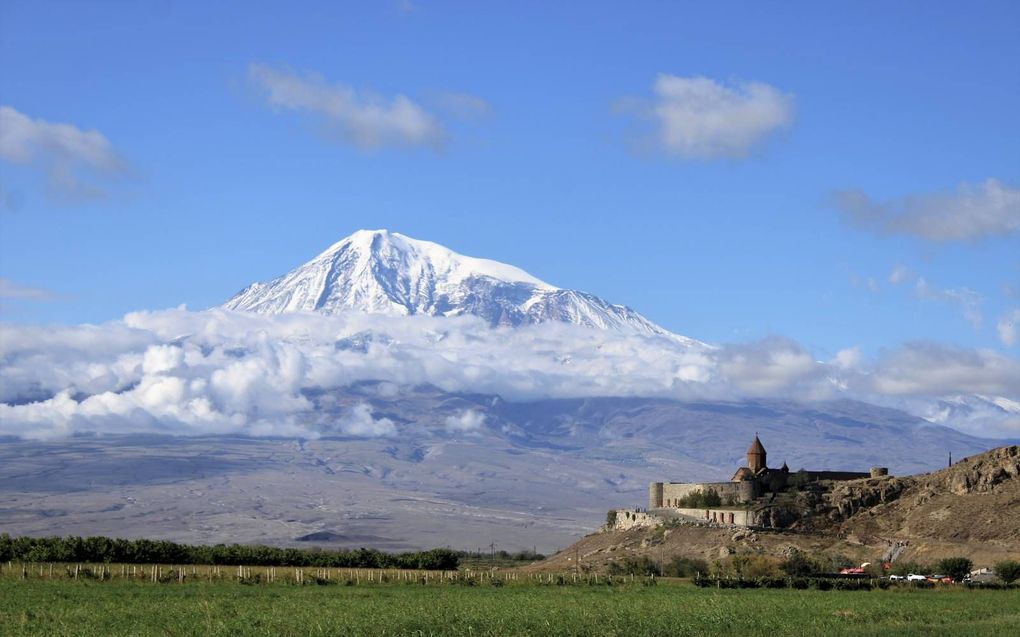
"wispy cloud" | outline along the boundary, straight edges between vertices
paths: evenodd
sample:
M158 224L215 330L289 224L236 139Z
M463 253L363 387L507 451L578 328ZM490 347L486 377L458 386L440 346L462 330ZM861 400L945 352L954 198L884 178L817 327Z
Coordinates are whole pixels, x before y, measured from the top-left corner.
M408 97L400 94L387 98L368 91L360 91L340 83L330 83L320 76L312 73L300 74L274 68L264 64L251 64L248 69L249 79L265 92L268 103L274 107L309 114L320 119L328 136L364 149L373 149L389 146L420 147L440 148L447 138L447 131L436 116Z
M103 134L95 130L84 131L70 124L49 122L41 119L34 119L5 104L0 109L0 159L10 163L36 166L46 173L50 195L62 202L71 203L105 196L105 191L99 184L105 178L125 176L129 167Z
M654 82L652 99L629 98L618 103L621 111L634 113L655 125L654 134L640 141L643 145L650 146L670 155L690 159L742 158L748 155L776 131L790 125L794 118L794 98L767 84L760 82L734 82L727 85L705 77L682 77L661 73Z
M1002 316L997 323L997 329L1000 340L1007 346L1011 347L1020 343L1020 308L1014 308Z
M40 300L38 301L50 300L54 298L53 293L46 289L20 285L6 278L0 278L0 299L17 300Z
M941 288L931 285L924 277L918 277L915 286L915 294L919 299L946 303L958 307L962 312L964 317L975 329L979 329L983 322L983 314L981 308L985 298L977 292L965 287L956 289L950 288Z
M906 266L901 264L895 266L888 276L889 283L893 285L898 285L912 278L912 271Z
M1010 235L1020 230L1020 190L991 178L979 184L961 184L955 192L920 194L889 201L877 201L858 189L835 192L832 199L834 205L849 222L861 228L883 235L907 235L937 242L978 240L990 237Z

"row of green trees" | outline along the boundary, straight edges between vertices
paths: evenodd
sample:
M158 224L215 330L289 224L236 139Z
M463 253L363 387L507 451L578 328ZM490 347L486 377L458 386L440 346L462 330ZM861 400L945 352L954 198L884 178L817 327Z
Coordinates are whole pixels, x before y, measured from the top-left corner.
M0 561L51 562L94 562L148 564L193 564L308 567L335 568L392 568L434 570L455 570L459 564L459 554L451 549L440 548L418 552L388 553L373 549L337 550L282 548L260 545L227 544L209 545L187 545L166 541L141 539L135 540L101 537L13 537L3 533L0 537Z
M699 573L704 575L709 572L709 564L704 560L695 558L675 557L669 561L661 564L646 556L639 557L627 557L621 560L609 563L609 575L626 575L680 577L692 577Z

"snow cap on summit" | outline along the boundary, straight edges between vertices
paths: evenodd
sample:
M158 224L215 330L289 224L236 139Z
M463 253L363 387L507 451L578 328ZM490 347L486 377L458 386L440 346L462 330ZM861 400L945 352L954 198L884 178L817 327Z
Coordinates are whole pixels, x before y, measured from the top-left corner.
M545 322L563 322L581 326L659 336L691 343L697 342L673 334L625 306L611 304L591 294L555 287L514 266L487 259L465 256L436 243L416 239L383 229L358 231L332 245L309 262L270 282L253 284L224 304L225 309L270 314L300 311L333 314L351 310L394 315L477 316L496 326L514 326Z

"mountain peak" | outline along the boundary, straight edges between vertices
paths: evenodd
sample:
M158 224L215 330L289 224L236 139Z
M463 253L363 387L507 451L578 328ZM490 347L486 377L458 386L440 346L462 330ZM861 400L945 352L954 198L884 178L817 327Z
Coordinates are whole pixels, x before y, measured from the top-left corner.
M505 282L521 283L548 290L558 289L518 268L496 261L462 255L436 243L412 238L402 234L383 229L373 230L359 230L332 245L315 259L326 258L352 248L365 258L388 262L402 261L414 266L433 269L439 276L451 282L459 282L472 277L485 277Z
M629 331L687 341L654 324L630 308L611 304L591 294L555 287L514 266L487 259L465 256L436 243L417 239L383 229L358 231L332 245L309 262L270 282L253 284L228 301L223 307L227 309L263 313L310 311L331 314L350 310L401 315L427 314L441 316L476 315L496 326L511 326L552 321L606 329Z

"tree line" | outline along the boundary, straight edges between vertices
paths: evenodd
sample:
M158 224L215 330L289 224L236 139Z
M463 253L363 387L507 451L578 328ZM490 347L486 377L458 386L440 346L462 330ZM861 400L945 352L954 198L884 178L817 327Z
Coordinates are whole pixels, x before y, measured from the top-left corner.
M437 570L456 570L459 564L458 552L443 548L415 552L389 553L373 549L336 550L283 548L261 545L227 544L207 545L190 545L161 540L108 538L104 537L12 537L7 533L0 535L0 561L125 563L142 564L189 564L310 567L331 568L379 568Z

